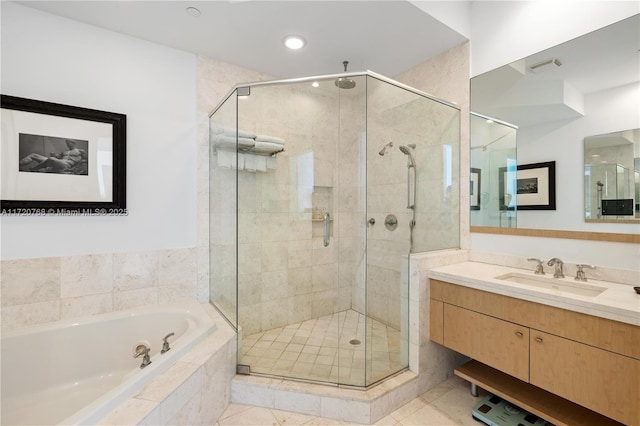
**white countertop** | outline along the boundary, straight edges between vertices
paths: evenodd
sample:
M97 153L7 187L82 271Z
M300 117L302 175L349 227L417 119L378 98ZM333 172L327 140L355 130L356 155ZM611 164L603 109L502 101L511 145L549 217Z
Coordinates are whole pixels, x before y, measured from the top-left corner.
M542 277L528 270L477 262L464 262L456 264L430 269L428 273L428 277L468 287L578 312L640 326L640 295L635 292L632 285L615 283L590 279L586 282L575 281L573 277L566 277L562 279L554 279L552 274L545 274L544 278L573 286L591 286L606 287L605 291L596 296L585 296L555 289L538 287L533 284L522 284L495 278L510 273L525 274L533 278Z

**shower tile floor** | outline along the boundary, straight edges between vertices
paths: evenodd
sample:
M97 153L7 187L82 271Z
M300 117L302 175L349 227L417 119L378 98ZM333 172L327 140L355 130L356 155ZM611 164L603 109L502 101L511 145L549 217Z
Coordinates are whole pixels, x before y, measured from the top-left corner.
M359 386L364 385L365 369L365 331L368 326L368 355L371 359L370 368L366 375L373 383L403 368L407 364L402 362L399 331L369 317L366 325L366 317L355 311L349 310L249 335L242 339L240 364L250 365L253 373L297 378L301 379L345 384Z

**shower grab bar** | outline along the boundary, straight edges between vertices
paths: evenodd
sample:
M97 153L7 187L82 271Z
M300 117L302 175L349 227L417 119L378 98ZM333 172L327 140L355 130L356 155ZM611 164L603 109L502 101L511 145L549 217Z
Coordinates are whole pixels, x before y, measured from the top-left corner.
M325 213L324 218L324 239L323 244L324 242L324 247L328 246L330 242L330 215L329 213Z

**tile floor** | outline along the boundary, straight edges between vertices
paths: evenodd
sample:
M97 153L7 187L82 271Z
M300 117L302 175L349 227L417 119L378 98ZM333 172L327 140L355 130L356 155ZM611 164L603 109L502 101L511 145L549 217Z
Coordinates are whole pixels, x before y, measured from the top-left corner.
M471 397L469 384L458 377L453 377L421 395L375 423L374 425L399 426L478 426L483 424L471 419L471 409L478 400L487 394L479 388L480 397ZM325 418L271 409L231 403L223 413L215 426L277 426L281 425L294 426L302 425L311 426L349 425L354 423L347 423Z
M246 336L242 340L240 364L250 365L253 373L265 374L360 386L365 385L365 364L369 366L366 376L370 384L402 369L408 365L408 360L401 354L400 332L374 319L368 318L354 310L349 310ZM365 356L370 359L370 363L365 363ZM353 339L359 340L360 344L354 344ZM365 355L365 345L368 349Z

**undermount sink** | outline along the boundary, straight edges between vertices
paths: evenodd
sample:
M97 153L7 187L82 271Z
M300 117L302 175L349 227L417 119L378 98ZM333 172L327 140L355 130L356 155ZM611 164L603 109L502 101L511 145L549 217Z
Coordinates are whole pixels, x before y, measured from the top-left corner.
M606 290L607 288L579 282L573 283L554 278L549 278L521 273L508 273L503 275L497 276L494 278L501 280L522 284L535 287L560 291L584 296L593 297L597 296Z

